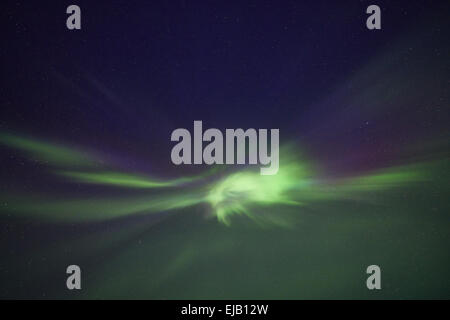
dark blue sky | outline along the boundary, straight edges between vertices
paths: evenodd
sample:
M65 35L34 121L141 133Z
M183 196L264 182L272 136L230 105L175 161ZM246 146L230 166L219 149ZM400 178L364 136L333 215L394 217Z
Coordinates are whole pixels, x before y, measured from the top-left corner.
M355 92L342 93L341 85L354 86L358 92L371 90L382 78L373 79L360 88L352 79L359 79L365 67L382 55L399 55L396 45L406 50L410 45L421 62L444 59L449 47L444 43L448 33L444 2L406 1L376 1L382 10L382 31L368 31L365 25L368 1L260 1L133 1L76 1L82 11L82 31L68 31L65 26L67 1L37 2L7 1L2 4L2 31L4 44L1 49L2 76L1 101L2 108L1 129L83 145L108 151L114 150L128 154L133 158L155 158L163 167L169 164L170 134L177 127L192 128L193 120L204 120L204 127L233 128L280 128L282 142L304 137L300 143L314 145L329 143L321 140L310 140L309 133L319 129L324 121L334 121L335 113L346 109L349 98L335 98L335 94L352 96ZM347 130L352 130L369 121L368 117L362 116L357 121L344 124ZM416 73L418 81L410 86L414 91L430 80ZM384 120L392 124L413 114L401 111L399 116ZM414 38L416 34L418 39L432 42L425 51L417 53L421 42ZM333 132L334 138L342 134L342 128L327 128ZM412 63L400 58L404 70L411 69ZM391 89L397 90L402 79L397 79ZM379 95L387 94L384 88L375 93ZM388 62L382 61L374 68L380 68ZM350 141L343 136L340 146ZM372 130L386 131L383 126ZM366 135L361 131L351 136Z

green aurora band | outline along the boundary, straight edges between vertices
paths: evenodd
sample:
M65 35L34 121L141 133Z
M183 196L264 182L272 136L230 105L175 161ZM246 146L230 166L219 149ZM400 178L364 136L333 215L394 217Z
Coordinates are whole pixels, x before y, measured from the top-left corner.
M133 196L72 199L50 199L45 195L2 195L1 200L8 204L6 208L8 212L63 222L79 222L111 219L136 214L159 213L206 203L211 209L211 215L217 217L218 221L229 226L233 215L244 215L261 224L273 224L289 227L291 222L278 213L277 206L308 206L318 201L345 200L364 200L365 194L397 187L407 184L414 184L428 179L430 164L417 164L393 167L354 177L337 179L320 179L320 171L315 168L290 145L281 150L281 163L279 171L276 175L261 175L257 169L247 167L242 170L222 174L218 177L212 176L218 172L216 167L202 175L170 180L156 179L142 175L112 171L108 168L102 169L89 154L66 147L10 135L0 135L0 142L6 145L26 152L38 158L46 164L56 165L58 169L52 172L73 182L109 186L118 188L149 189L149 194ZM83 171L72 170L81 166Z

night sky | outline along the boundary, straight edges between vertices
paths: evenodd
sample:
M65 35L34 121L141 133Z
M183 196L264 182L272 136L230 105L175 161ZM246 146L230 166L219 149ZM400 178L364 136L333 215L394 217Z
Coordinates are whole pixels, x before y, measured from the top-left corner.
M1 77L0 96L0 299L67 299L383 299L450 298L449 151L450 5L445 1L75 1L2 1L0 15L3 44L0 48ZM170 159L172 130L183 127L192 132L194 119L203 121L204 128L280 128L280 172L273 176L261 177L258 166L173 165ZM66 266L75 264L82 268L82 291L66 289ZM378 264L382 271L382 290L366 289L366 266ZM74 3L81 7L82 30L66 29L66 7ZM366 29L366 8L373 3L381 7L382 30Z

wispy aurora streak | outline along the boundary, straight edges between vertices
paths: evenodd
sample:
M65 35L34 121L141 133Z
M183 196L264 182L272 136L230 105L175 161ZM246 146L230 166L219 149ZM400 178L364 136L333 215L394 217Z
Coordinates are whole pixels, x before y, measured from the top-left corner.
M111 219L136 214L144 214L164 212L207 203L211 208L211 212L222 224L231 225L231 216L244 215L258 222L288 226L289 222L284 220L276 206L312 206L316 201L349 200L361 196L368 192L381 191L406 184L414 184L427 178L427 167L422 164L393 167L354 177L347 177L333 180L321 177L318 170L300 156L292 146L282 148L279 173L275 175L260 175L259 171L249 167L216 177L210 175L217 173L213 169L202 175L169 180L158 179L135 173L131 174L113 170L96 162L96 158L87 153L48 143L10 135L0 135L0 142L8 146L24 151L43 162L55 166L52 172L70 182L101 185L119 188L138 189L150 189L148 195L139 194L134 196L72 199L51 199L47 194L15 195L2 195L2 201L8 204L7 209L11 213L28 215L32 217L67 222L79 222Z

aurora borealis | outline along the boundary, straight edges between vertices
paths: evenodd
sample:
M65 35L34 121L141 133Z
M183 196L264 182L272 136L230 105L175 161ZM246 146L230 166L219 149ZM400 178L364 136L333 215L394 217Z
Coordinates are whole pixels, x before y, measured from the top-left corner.
M81 184L95 184L120 188L143 189L161 189L166 192L162 194L126 198L122 200L116 196L102 199L70 199L59 201L42 201L39 196L32 195L30 199L8 195L3 195L3 201L11 204L10 210L17 214L24 213L36 218L45 218L66 221L81 221L96 219L107 220L126 215L168 211L186 208L203 203L209 204L212 215L216 216L220 222L230 226L230 216L242 214L260 222L269 216L268 221L282 222L282 214L269 211L269 215L260 212L262 207L269 207L275 205L287 205L300 206L319 201L346 199L353 196L362 195L368 191L380 191L407 185L414 185L432 178L430 168L433 164L415 164L405 167L395 167L360 176L322 181L312 167L302 160L301 156L295 157L293 147L285 148L282 152L284 163L279 173L268 176L262 175L249 168L226 174L224 170L210 170L209 174L200 175L196 177L186 177L166 181L134 174L102 170L100 164L95 165L95 160L87 162L81 160L87 158L93 159L89 154L74 151L69 148L7 135L0 139L8 145L22 150L44 164L55 164L60 167L71 166L84 167L92 171L54 171L53 173L70 182ZM214 171L220 176L214 179ZM175 187L179 190L173 191L167 190ZM98 159L98 163L105 163Z
M0 227L2 258L0 262L0 298L65 299L386 299L450 298L450 283L446 273L450 267L449 171L449 85L448 5L443 2L407 1L378 1L383 11L383 30L369 31L364 27L366 2L356 1L344 5L326 2L228 2L203 5L181 1L96 2L78 1L83 13L83 29L74 32L65 30L65 4L23 4L10 1L2 12L8 46L2 48L2 83L0 131ZM260 175L260 165L173 165L170 160L172 130L191 127L196 119L209 128L280 128L279 172L274 175ZM73 263L82 267L82 291L68 291L65 286L65 267ZM373 263L382 267L382 291L367 291L365 268Z

